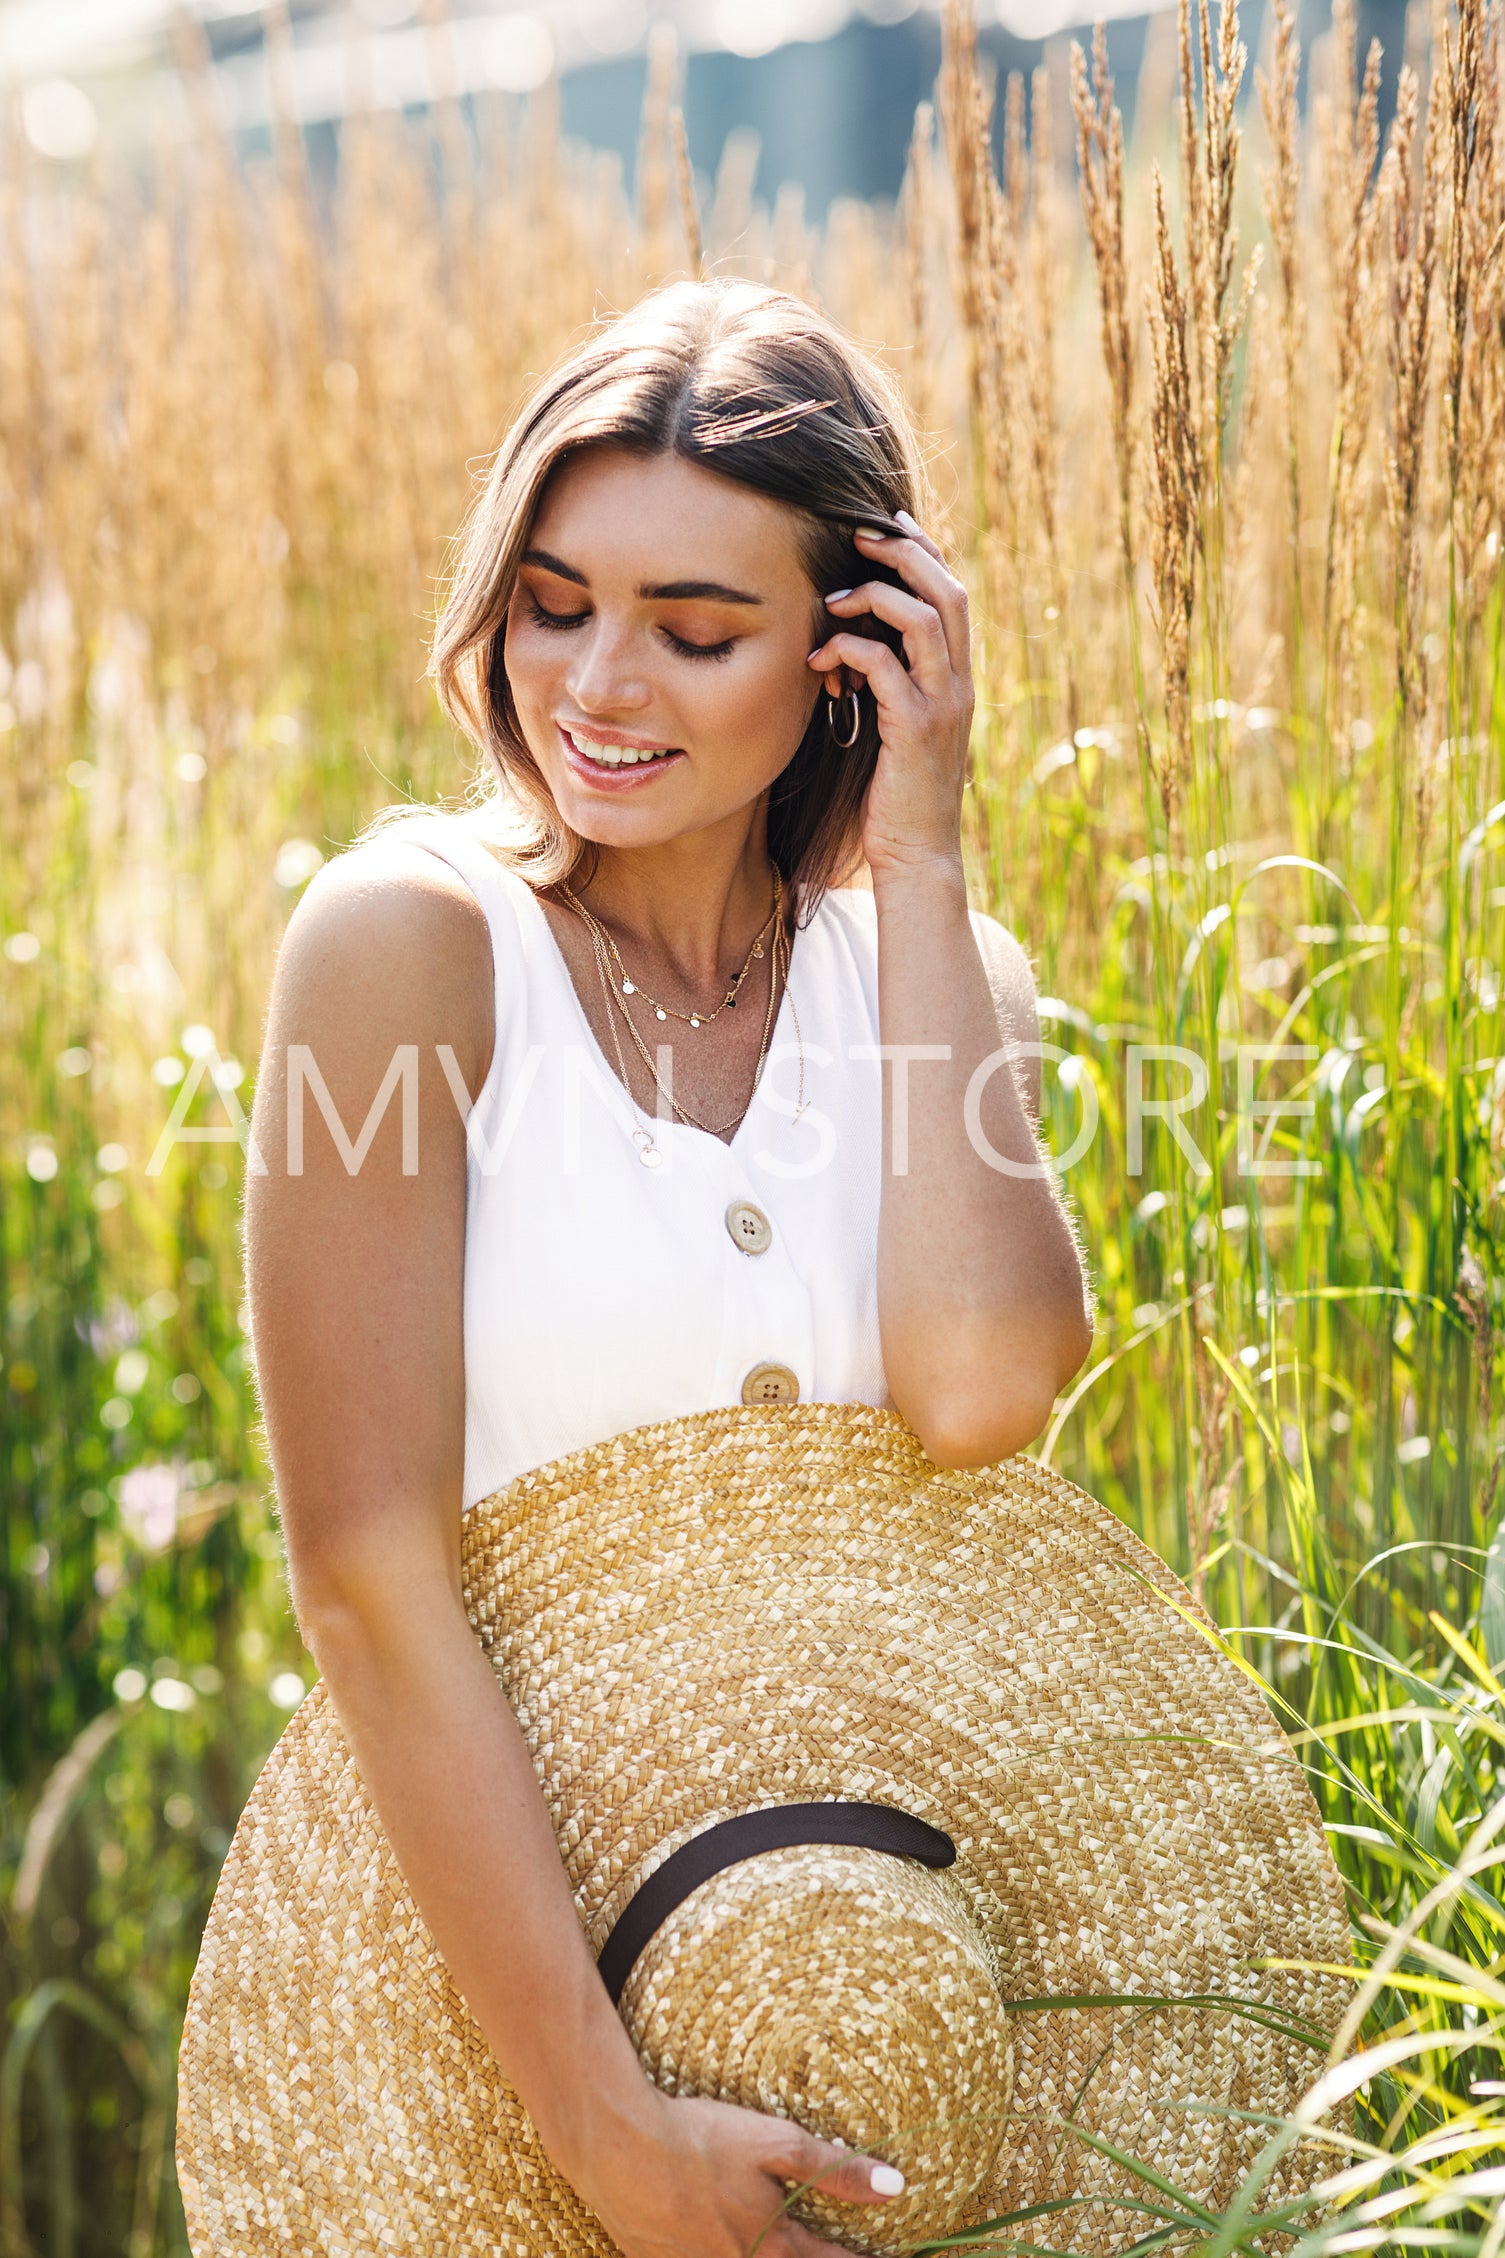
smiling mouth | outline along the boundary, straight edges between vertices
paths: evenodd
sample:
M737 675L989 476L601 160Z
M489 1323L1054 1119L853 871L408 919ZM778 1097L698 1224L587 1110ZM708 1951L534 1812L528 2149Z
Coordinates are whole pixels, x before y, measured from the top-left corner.
M561 728L567 742L580 759L593 766L611 769L651 765L679 757L681 749L672 747L639 747L603 742L588 742L567 728Z

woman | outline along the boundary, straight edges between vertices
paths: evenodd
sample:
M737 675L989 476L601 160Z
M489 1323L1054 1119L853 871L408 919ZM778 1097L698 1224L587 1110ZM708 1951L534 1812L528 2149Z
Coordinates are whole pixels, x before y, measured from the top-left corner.
M1089 1303L1075 1238L1035 1140L1039 1072L1008 1057L1037 1039L1031 975L1017 942L967 905L959 832L972 703L965 594L915 520L916 456L892 382L808 307L746 284L676 286L599 333L544 384L503 445L472 515L434 651L440 696L487 756L497 789L468 814L402 816L326 866L298 906L279 954L254 1129L266 1166L247 1199L248 1267L258 1378L300 1621L409 1887L478 2024L554 2159L629 2258L742 2258L799 2179L861 2204L897 2193L900 2176L754 2112L663 2095L647 2081L589 1956L527 1749L460 1605L461 1513L529 1465L644 1422L722 1402L825 1398L892 1403L941 1464L983 1465L1026 1446L1090 1346ZM307 1082L331 1121L367 1123L355 1146L297 1128ZM760 2244L771 2258L833 2249L787 2219ZM842 887L867 862L872 891Z

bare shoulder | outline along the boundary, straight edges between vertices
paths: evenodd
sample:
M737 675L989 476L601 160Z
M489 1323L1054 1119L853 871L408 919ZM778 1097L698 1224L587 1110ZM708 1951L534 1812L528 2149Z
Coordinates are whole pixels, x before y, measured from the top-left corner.
M337 855L316 874L292 913L277 956L255 1089L253 1129L261 1165L247 1175L245 1245L257 1382L278 1492L300 1575L324 1544L350 1545L388 1509L433 1514L435 1527L456 1527L463 1454L463 1281L468 1189L466 1116L450 1074L457 1067L473 1099L489 1062L493 1008L489 933L484 912L454 869L415 843L379 836Z
M490 942L484 910L460 872L438 855L398 836L375 836L336 855L319 869L299 901L286 933L305 947L315 934L328 946L349 939L386 944L394 957L405 957L411 945L428 937L439 937L448 948L482 948L489 957Z
M1040 1037L1036 983L1031 960L1017 937L995 917L974 908L970 917L993 997L1001 1032L1006 1037L1038 1045ZM1036 1056L1020 1062L1030 1109L1038 1125L1041 1099L1041 1062Z
M452 1044L474 1091L489 1065L494 1033L491 939L484 910L458 870L415 843L377 836L336 855L317 872L292 913L279 950L273 994L280 1018L318 1025L337 1017L349 1029L363 1025L379 1043L400 1026L402 1040Z

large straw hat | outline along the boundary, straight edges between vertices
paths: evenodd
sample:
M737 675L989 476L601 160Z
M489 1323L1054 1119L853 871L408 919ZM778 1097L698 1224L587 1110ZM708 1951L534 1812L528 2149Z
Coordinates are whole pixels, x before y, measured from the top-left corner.
M1008 2211L1065 2204L1011 2232L1061 2251L1112 2253L1164 2222L1129 2203L1163 2200L1106 2152L1128 2151L1198 2204L1219 2209L1268 2135L1259 2113L1287 2111L1314 2076L1348 1993L1341 1979L1260 1962L1347 1962L1345 1903L1311 1793L1262 1696L1211 1639L1206 1616L1159 1560L1087 1494L1024 1457L962 1472L936 1467L895 1411L820 1403L717 1409L637 1429L522 1476L467 1515L462 1546L466 1606L535 1756L580 1914L650 2073L671 2092L711 2094L785 2116L901 2164L911 2192L876 2211L803 2197L799 2214L852 2249L891 2253ZM321 1686L301 1705L260 1778L225 1863L191 1993L181 2060L178 2165L195 2258L413 2257L608 2258L615 2245L550 2164L425 1933ZM1308 2184L1318 2161L1294 2150L1267 2196Z

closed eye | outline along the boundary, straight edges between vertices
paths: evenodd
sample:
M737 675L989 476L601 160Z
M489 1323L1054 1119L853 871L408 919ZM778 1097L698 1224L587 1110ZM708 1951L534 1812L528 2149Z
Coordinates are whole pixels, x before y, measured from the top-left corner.
M727 658L734 649L737 638L730 637L713 644L696 643L674 634L671 630L665 629L664 633L669 644L675 651L688 658L717 660Z
M583 625L591 615L588 609L572 612L555 612L544 606L533 591L527 589L526 596L531 620L544 630L567 631ZM662 631L671 649L678 654L691 659L719 660L728 657L735 647L737 637L729 637L712 644L699 643L676 634L665 627Z
M532 620L541 627L552 629L569 629L580 625L589 617L589 613L583 610L575 613L556 613L545 608L530 591L528 601Z

